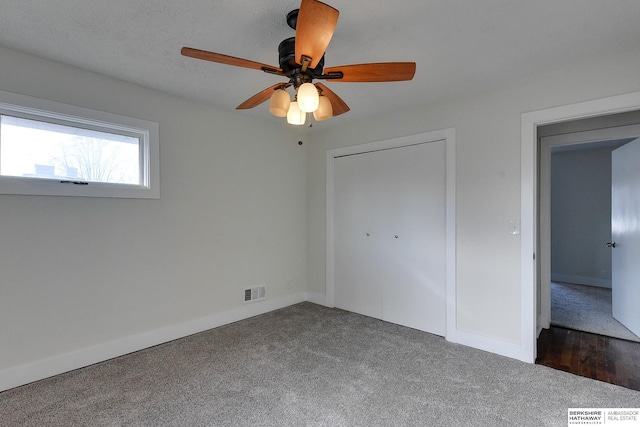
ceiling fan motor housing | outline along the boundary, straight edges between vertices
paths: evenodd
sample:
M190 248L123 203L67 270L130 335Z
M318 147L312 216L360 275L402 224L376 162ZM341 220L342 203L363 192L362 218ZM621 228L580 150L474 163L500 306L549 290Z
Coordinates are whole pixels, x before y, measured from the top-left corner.
M296 30L297 26L297 22L299 11L299 9L294 9L288 13L286 19L288 26L294 30Z
M278 46L279 58L279 66L285 73L297 69L301 68L301 65L296 63L295 58L295 37L291 37L282 41ZM312 76L322 75L325 57L323 56L315 68L306 70Z

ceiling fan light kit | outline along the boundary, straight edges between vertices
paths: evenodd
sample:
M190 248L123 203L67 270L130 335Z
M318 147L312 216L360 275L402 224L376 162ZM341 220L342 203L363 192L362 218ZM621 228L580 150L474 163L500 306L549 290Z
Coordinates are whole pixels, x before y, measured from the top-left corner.
M269 109L272 114L277 117L286 117L288 111L290 107L291 101L288 92L284 89L276 89L270 99Z
M287 123L294 125L304 125L306 120L306 113L300 110L297 100L290 103L290 107L287 113Z
M359 64L328 68L324 70L324 55L334 32L339 14L337 10L326 4L316 0L302 0L300 8L289 12L286 19L289 26L296 31L296 36L283 40L278 47L280 68L257 62L222 54L185 47L181 51L182 55L204 60L241 67L260 70L266 73L288 78L289 82L276 84L260 92L239 105L236 109L247 109L256 107L270 98L269 111L276 117L287 117L288 123L298 125L305 124L307 113L313 113L315 120L323 121L351 110L342 99L322 83L313 83L313 79L340 82L383 82L412 80L415 74L416 64L412 62L396 62ZM296 92L296 99L292 102L287 91L288 86L293 86Z
M318 109L319 101L319 97L317 88L311 83L304 83L297 89L297 98L300 110L308 113L313 112Z
M317 121L323 121L329 119L333 116L333 112L331 103L328 97L324 96L319 96L319 105L317 110L313 112L314 119Z

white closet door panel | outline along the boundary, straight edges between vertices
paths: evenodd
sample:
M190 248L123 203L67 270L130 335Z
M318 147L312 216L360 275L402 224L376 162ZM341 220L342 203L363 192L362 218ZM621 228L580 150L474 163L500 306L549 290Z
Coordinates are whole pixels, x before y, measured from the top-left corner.
M336 159L334 165L334 179L336 184L334 194L334 251L335 303L336 307L377 318L382 318L381 283L376 276L375 270L371 268L371 260L379 257L376 253L380 248L371 242L377 238L377 217L370 213L378 208L376 190L370 181L375 177L367 155L355 155Z
M381 263L385 282L383 286L383 319L392 322L444 336L446 331L445 258L446 237L445 186L445 141L441 141L389 151L387 162L395 165L394 170L388 177L391 191L386 195L389 212L387 239L384 249L386 253Z
M336 158L334 165L334 247L334 263L335 303L337 307L444 336L446 319L445 272L445 141L436 142Z

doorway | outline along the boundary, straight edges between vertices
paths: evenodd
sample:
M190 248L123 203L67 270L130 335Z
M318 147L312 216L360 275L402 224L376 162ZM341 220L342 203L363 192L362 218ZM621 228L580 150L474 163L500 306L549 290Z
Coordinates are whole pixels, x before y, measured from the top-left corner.
M548 245L550 229L543 233L543 228L548 225L548 215L543 212L547 208L540 197L544 179L549 177L541 168L542 158L545 154L545 146L539 144L539 139L543 137L546 125L565 128L559 135L585 131L584 122L578 118L587 118L592 121L587 129L606 131L611 128L632 123L640 123L640 92L523 114L522 153L522 205L523 225L522 254L522 278L524 302L534 314L533 354L538 356L539 363L576 374L610 382L637 390L637 378L628 374L637 371L632 362L640 350L640 344L608 337L553 327L544 330L550 319L550 293L544 285L550 282L550 258L545 255L545 237ZM607 366L623 373L628 373L621 376L605 370ZM600 134L596 139L603 140L608 139ZM539 335L541 346L537 346L536 339ZM533 294L526 294L526 289L534 290ZM636 131L627 137L636 136ZM612 120L608 125L601 125Z
M604 126L628 122L640 122L640 114L630 113L625 115L571 122L550 129L540 128L539 133L543 135L554 134L540 138L539 203L540 244L539 251L540 273L540 305L539 328L547 329L551 324L568 328L635 341L640 339L612 316L611 303L611 266L612 248L607 246L607 242L611 242L611 166L612 152L640 135L640 125ZM565 128L596 127L601 128L587 131L564 133Z
M521 115L521 255L521 330L520 359L532 363L536 360L537 338L542 329L538 324L541 319L540 266L538 251L539 247L538 204L538 176L539 170L538 147L538 129L543 126L562 123L585 118L596 118L640 110L640 92L631 93L528 112Z

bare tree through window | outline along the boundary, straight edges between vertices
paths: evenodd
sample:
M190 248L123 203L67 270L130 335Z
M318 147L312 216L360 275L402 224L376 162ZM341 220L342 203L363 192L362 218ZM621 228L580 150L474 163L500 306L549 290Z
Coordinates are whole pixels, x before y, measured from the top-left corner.
M2 115L0 122L2 129L0 141L0 169L5 176L19 176L55 179L76 179L84 181L120 184L140 185L140 140L136 137L16 117Z
M123 149L126 143L86 137L75 136L70 142L62 145L59 154L53 158L51 163L65 171L67 176L93 182L105 182L131 184L137 184L139 180L137 176L138 169L137 160L131 157L129 150Z

